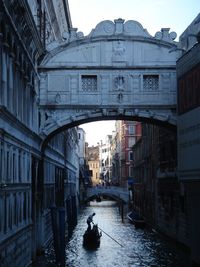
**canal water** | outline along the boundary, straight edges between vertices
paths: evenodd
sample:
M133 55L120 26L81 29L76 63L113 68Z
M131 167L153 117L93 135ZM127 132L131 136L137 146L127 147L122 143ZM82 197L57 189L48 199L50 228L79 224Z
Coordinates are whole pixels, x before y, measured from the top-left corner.
M118 208L113 201L103 201L99 203L91 202L94 203L80 211L78 223L73 233L73 235L66 247L66 266L75 267L85 267L89 266L96 267L162 267L186 267L190 266L189 261L187 257L180 248L178 248L167 241L157 233L146 229L137 229L125 219L123 224L122 223ZM107 236L106 234L102 233L101 243L99 248L96 250L86 250L82 245L82 235L87 228L86 219L92 212L95 212L94 221L105 232L115 239L117 242ZM122 245L121 247L118 243Z

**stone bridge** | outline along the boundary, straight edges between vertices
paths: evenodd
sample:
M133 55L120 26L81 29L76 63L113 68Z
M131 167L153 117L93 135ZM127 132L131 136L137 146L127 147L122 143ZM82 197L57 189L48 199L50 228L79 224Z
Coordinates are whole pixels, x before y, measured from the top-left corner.
M61 44L53 44L48 49L49 51L42 61L39 67L40 79L40 93L39 97L40 111L40 133L45 137L52 136L65 129L79 125L83 123L100 120L119 119L148 121L152 123L172 126L176 127L176 61L179 57L181 52L178 48L178 43L174 41L176 34L175 32L169 32L169 28L163 28L152 37L138 22L131 20L125 22L123 19L118 19L113 22L108 20L100 22L91 32L87 37L75 29L71 31L69 36L66 34Z
M118 201L121 200L125 203L128 203L129 199L129 194L128 190L120 187L113 187L115 186L109 187L105 187L101 186L103 187L98 187L88 188L87 191L87 198L88 200L93 197L96 196L106 196Z

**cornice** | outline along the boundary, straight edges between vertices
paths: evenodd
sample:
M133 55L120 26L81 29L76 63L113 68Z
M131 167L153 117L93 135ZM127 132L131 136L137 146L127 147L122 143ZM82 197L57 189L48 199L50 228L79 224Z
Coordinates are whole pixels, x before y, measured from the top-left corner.
M0 106L0 117L2 118L11 124L12 124L13 128L17 128L23 133L34 138L35 139L40 143L42 142L42 138L38 134L34 132L29 128L25 125L11 113L9 111L5 106Z
M32 32L33 36L33 41L35 42L37 49L39 53L39 55L42 55L44 53L44 49L42 43L42 42L38 33L38 31L32 16L32 14L28 5L27 4L26 0L18 0L20 3L21 1L21 3L24 8L26 12L25 13L25 17L27 21L27 23L29 26Z
M37 50L38 56L38 57L44 54L44 49L37 30L36 26L32 17L32 15L30 9L25 0L19 0L18 3L22 7L24 8L25 12L24 11L24 16L26 20L27 25L28 25L31 32L30 31L30 35L32 35L32 39L34 43ZM10 22L11 26L13 29L27 56L33 69L35 70L35 73L37 73L34 63L29 53L29 52L25 46L22 36L19 33L17 28L16 27L15 22L10 14L10 13L4 0L0 0L2 1L1 8L4 9L4 13L7 17Z

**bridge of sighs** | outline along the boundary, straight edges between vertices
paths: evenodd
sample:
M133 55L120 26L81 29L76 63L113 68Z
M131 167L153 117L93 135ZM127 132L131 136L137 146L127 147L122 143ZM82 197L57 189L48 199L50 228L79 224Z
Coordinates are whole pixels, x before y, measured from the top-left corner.
M83 36L83 34L75 29L72 29L70 34L64 35L65 41L63 45L53 44L51 48L41 63L39 68L40 76L40 132L45 137L49 137L67 128L91 121L114 119L120 119L149 121L158 124L164 124L172 127L176 127L176 61L180 54L178 47L178 43L174 41L176 37L176 32L170 32L168 28L163 28L152 37L141 24L132 20L126 22L122 19L118 19L113 22L108 20L100 22L91 32L88 36Z

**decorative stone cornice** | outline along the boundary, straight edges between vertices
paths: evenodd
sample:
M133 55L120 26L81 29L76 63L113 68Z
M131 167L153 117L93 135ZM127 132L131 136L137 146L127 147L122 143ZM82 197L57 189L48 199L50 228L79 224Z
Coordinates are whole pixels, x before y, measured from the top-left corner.
M149 34L147 30L143 28L143 27L139 22L132 20L125 21L124 19L118 18L120 19L115 19L114 22L107 20L101 22L96 25L95 29L92 30L89 35L84 37L82 33L83 32L77 32L77 28L70 28L70 38L65 38L65 42L71 42L75 40L86 38L91 38L107 36L120 36L118 35L127 36L134 36L146 38L151 38L168 42L174 42L174 41L177 36L178 35L174 32L169 32L170 28L162 28L161 31L157 32L154 37Z
M49 61L52 57L65 50L75 47L87 45L92 43L96 43L102 41L115 41L119 43L118 47L116 43L116 54L118 48L123 49L123 41L134 41L148 43L166 47L171 49L178 50L178 42L174 41L177 36L175 32L169 32L170 28L163 28L152 37L148 32L139 22L132 20L125 21L125 20L120 18L113 21L107 20L101 22L96 25L95 29L92 30L88 36L84 36L82 32L77 32L77 28L70 28L70 32L63 32L63 42L52 42L48 48L49 53L45 57L41 63L44 64Z

